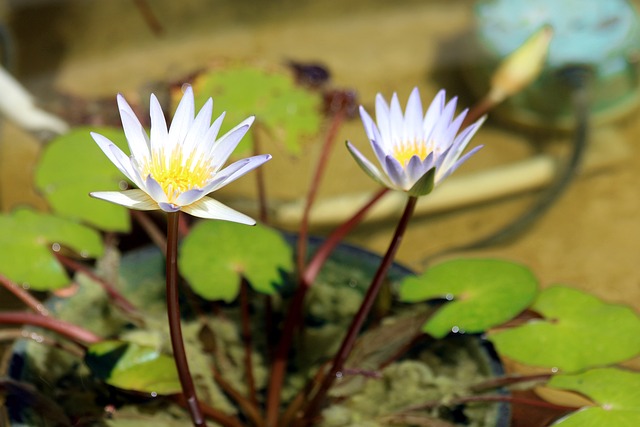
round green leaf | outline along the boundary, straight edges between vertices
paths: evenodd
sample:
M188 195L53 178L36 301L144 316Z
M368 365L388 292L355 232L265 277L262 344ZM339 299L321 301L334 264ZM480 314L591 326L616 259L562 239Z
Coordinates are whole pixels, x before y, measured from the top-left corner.
M255 291L270 294L274 293L282 279L282 272L292 270L292 250L279 232L259 224L253 227L224 221L202 221L195 226L184 240L180 249L179 260L182 275L188 280L196 293L206 299L215 300L233 301L238 295L241 276L245 277Z
M214 99L214 106L219 113L223 111L227 112L220 135L229 130L251 115L255 115L260 124L266 128L273 140L284 142L286 148L293 154L299 154L301 141L318 133L320 129L321 119L319 94L296 86L289 73L270 72L247 66L235 66L225 69L212 71L199 76L194 83L196 98L196 105L203 105L210 96ZM245 153L250 150L252 136L250 131L243 139L235 154Z
M39 291L44 291L57 289L67 285L70 281L64 269L58 262L52 252L51 245L57 243L73 250L82 256L89 257L99 257L103 251L102 241L99 234L94 230L73 221L25 209L21 209L9 214L0 215L0 273L15 282Z
M570 414L554 423L553 426L572 427L630 427L640 425L640 373L614 368L600 368L577 374L562 374L554 376L547 386L577 392L591 399L596 405Z
M489 337L496 347L499 353L520 362L534 366L553 367L570 372L581 370L589 367L606 365L628 359L640 354L640 318L630 307L605 303L593 295L564 286L553 286L541 292L531 308L545 318L535 319L521 326L494 333Z
M489 259L460 259L442 263L429 269L420 276L408 277L402 282L399 289L401 301L414 302L436 299L446 299L451 301L444 304L423 326L423 331L437 338L442 338L452 331L474 333L482 332L511 319L526 308L532 301L537 291L537 281L531 272L523 266L508 261Z
M122 174L107 158L90 136L90 131L94 131L108 138L127 153L128 151L126 140L122 131L107 128L99 129L82 127L74 129L67 133L58 137L46 146L38 165L35 176L35 183L54 211L62 216L85 222L106 231L129 232L130 222L128 210L121 206L94 199L89 196L89 192L119 190L125 178Z
M162 395L179 393L181 388L175 362L172 357L161 353L157 349L122 341L103 341L89 347L85 357L85 362L96 376L112 386L125 390Z

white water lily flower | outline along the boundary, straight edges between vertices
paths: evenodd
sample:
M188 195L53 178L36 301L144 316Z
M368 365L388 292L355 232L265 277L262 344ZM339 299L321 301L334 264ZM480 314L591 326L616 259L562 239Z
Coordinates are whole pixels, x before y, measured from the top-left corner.
M108 139L98 133L91 133L92 137L109 159L138 188L121 191L93 192L91 196L138 210L162 210L168 212L182 211L198 217L224 220L252 225L256 222L249 217L232 209L207 195L233 181L269 160L271 155L260 155L243 159L221 169L254 120L253 116L246 119L220 138L216 139L225 114L223 113L211 124L213 101L210 97L194 119L194 95L191 87L187 85L169 129L157 98L152 93L150 101L151 130L149 136L122 95L118 95L117 99L124 131L131 154L130 158Z
M409 98L404 116L395 92L389 106L381 94L376 96L376 123L361 105L360 112L366 133L380 165L381 170L360 153L351 143L347 141L347 147L357 162L375 181L389 188L406 192L413 196L425 195L452 173L481 147L475 147L463 157L459 157L485 118L482 118L460 132L460 127L467 113L467 109L454 119L457 97L445 104L445 91L441 90L435 97L424 116L419 91L415 87Z

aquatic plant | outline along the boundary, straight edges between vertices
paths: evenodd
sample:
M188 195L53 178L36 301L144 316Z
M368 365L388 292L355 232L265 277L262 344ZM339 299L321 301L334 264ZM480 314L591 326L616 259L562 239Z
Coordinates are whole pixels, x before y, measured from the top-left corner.
M118 98L126 136L96 128L93 135L103 152L87 141L89 130L81 127L59 137L48 146L36 173L38 186L45 191L53 213L39 213L26 209L0 215L0 283L21 299L33 312L0 311L0 323L37 326L41 329L3 330L3 339L28 338L27 351L16 350L13 378L0 379L10 407L27 423L39 412L49 414L51 424L184 425L190 412L193 425L205 425L208 419L224 426L391 425L425 424L444 414L451 424L458 407L465 406L463 417L473 418L477 403L509 402L559 408L568 412L556 425L620 425L638 420L636 396L640 375L615 365L640 354L640 317L628 308L607 303L562 285L540 290L534 274L524 265L497 259L455 259L430 267L420 274L396 273L393 261L418 197L424 196L471 155L460 156L481 122L460 130L464 115L455 117L455 101L445 104L444 91L438 94L424 117L417 89L412 93L404 116L395 94L389 107L379 94L376 123L361 109L363 125L383 172L349 144L354 159L385 188L325 239L309 244L308 215L336 134L334 126L328 130L310 189L301 229L294 242L270 225L266 214L254 228L232 222L253 223L241 213L203 201L207 194L268 160L264 155L222 167L251 124L249 118L217 140L221 117L210 126L211 104L206 102L196 118L192 91L188 86L169 130L154 96L150 139L123 98ZM389 189L407 194L407 203L387 250L374 271L357 274L361 253L342 266L347 278L331 286L329 267L340 263L330 258L343 238ZM449 365L446 359L469 352L443 344L451 337L485 335L504 358L541 369L533 374L485 378L473 362ZM86 197L89 191L114 190L98 196L128 207L161 211L159 216L137 211L133 216L167 257L166 271L161 251L138 250L121 256L113 232L126 242L130 226L126 209ZM527 384L553 391L574 390L590 399L592 407L573 412L581 404L522 399L503 392L508 384ZM45 307L27 288L58 294ZM203 221L179 217L179 211L228 221ZM35 386L44 381L62 389L50 395ZM126 189L110 160L137 190ZM181 290L183 310L178 307L178 283L188 284ZM77 195L89 201L73 209ZM471 371L480 376L469 381L464 375ZM166 222L166 237L156 226ZM172 334L172 351L164 336ZM204 89L195 99L211 95ZM124 154L128 140L131 157ZM92 227L108 231L103 236Z

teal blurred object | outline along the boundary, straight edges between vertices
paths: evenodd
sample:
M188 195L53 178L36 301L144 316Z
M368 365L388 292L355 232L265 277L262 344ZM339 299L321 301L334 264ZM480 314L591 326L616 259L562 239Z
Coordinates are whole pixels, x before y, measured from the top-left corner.
M571 129L574 123L571 101L571 89L559 74L563 68L577 65L591 69L590 104L591 124L607 122L623 117L635 109L640 101L639 62L640 58L640 26L637 12L629 2L624 0L478 0L474 8L476 23L473 38L473 48L480 56L478 64L465 70L465 75L473 91L480 97L487 92L491 75L501 60L518 47L532 34L546 24L553 26L554 34L543 73L531 86L506 101L495 110L495 114L518 124L536 128Z

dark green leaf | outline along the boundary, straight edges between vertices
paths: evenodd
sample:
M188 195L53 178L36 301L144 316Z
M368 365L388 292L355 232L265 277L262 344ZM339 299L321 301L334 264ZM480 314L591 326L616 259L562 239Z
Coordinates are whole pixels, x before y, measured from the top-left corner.
M126 152L129 152L123 132L112 129L76 128L68 133L60 136L47 145L38 164L35 177L35 183L55 212L65 217L75 219L108 231L128 232L130 228L128 208L91 198L89 192L120 190L119 184L125 182L125 177L107 158L90 136L90 131L94 131L105 136Z
M204 298L211 300L221 299L230 302L238 296L240 277L244 276L256 291L268 294L273 294L282 278L282 271L290 271L292 267L292 251L279 232L259 224L253 227L224 221L202 221L195 226L184 240L180 250L179 262L182 274L190 283L194 291Z
M452 300L438 310L423 326L423 331L437 338L443 337L453 330L475 333L481 332L510 320L528 306L536 295L537 281L531 272L521 265L506 261L489 259L464 259L445 262L430 268L420 276L408 277L400 285L400 300L408 302L413 302L440 299Z
M67 219L60 218L47 214L22 209L10 214L0 215L0 273L6 276L13 281L28 286L34 290L43 291L57 289L67 285L70 281L64 269L58 262L52 253L51 244L57 243L73 250L84 257L97 257L102 254L103 248L100 236L96 231Z

